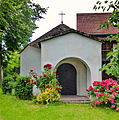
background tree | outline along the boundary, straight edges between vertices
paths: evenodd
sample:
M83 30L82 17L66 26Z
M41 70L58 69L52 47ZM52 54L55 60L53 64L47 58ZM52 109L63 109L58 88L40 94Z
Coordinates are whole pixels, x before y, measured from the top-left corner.
M17 77L19 73L20 61L20 56L19 52L15 51L13 52L9 51L7 57L8 55L8 60L7 65L8 66L4 67L3 71L4 69L4 77L9 76L11 76L13 78Z
M30 38L32 35L33 30L37 28L36 27L35 21L41 19L42 17L43 19L42 14L46 13L47 9L45 8L43 8L38 4L33 3L32 0L0 0L0 84L1 86L1 82L2 74L1 76L2 68L7 64L8 54L11 53L7 51L10 51L19 50L20 47L23 46L27 45L30 40Z
M108 41L116 40L117 44L113 49L112 51L107 54L107 59L110 59L110 61L107 65L106 63L101 70L106 72L109 75L115 76L115 77L119 78L119 33L115 34L117 35L112 35L107 38ZM98 1L94 7L95 10L100 9L104 10L102 11L107 11L111 10L113 11L112 14L107 21L106 20L104 24L99 27L101 28L103 27L108 28L110 23L113 26L118 28L119 30L119 0L104 0L102 1Z

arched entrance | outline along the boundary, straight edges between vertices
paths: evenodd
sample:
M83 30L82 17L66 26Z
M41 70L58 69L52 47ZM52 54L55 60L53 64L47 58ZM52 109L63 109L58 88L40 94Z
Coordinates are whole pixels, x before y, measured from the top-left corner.
M64 63L60 65L57 69L57 78L62 86L61 94L64 95L76 95L77 93L76 77L77 79L76 74L77 74L76 71L75 67L71 64L67 63Z

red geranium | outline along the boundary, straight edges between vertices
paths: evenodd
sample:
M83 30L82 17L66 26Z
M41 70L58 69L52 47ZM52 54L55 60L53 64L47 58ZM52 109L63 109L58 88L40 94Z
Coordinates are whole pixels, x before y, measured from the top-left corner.
M48 64L44 65L44 68L52 69L52 65L51 64Z
M30 73L34 71L32 70L30 70Z
M42 78L42 76L39 77Z
M45 77L46 77L46 74L42 75Z
M46 86L44 87L50 89L50 87L48 86Z
M31 84L36 84L36 81L35 81Z
M30 82L30 79L27 79L27 82Z
M30 85L30 83L27 83L27 85Z
M37 79L37 76L35 75L32 76Z

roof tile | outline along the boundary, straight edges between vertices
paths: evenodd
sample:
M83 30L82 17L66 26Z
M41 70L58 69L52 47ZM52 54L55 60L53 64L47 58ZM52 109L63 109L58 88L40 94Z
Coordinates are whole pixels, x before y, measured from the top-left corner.
M79 32L84 32L88 34L98 35L102 34L100 35L105 34L114 34L119 33L119 29L110 25L109 24L109 28L108 29L104 28L103 28L99 30L98 31L98 27L102 24L108 19L111 14L112 13L78 13L77 16L77 30L81 31Z

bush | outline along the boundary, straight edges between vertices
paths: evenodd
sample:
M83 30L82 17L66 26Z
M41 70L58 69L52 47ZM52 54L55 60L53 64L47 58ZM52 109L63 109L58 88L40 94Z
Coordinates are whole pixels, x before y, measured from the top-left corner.
M39 78L39 86L38 87L42 89L49 88L54 88L59 91L62 89L62 88L56 77L56 70L52 68L52 65L51 64L48 64L44 65L44 71L40 77Z
M28 79L30 78L21 76L19 77L18 77L16 81L15 92L15 96L19 98L20 99L27 100L31 100L33 96L32 93L32 91L33 85L28 82Z
M2 88L3 94L11 93L10 94L12 93L12 87L13 89L12 83L15 81L12 76L8 76L4 78L3 77Z
M55 102L59 102L60 100L60 95L56 89L52 88L49 88L45 89L45 91L38 95L37 98L38 103L45 104L54 103Z
M95 81L94 82L92 87L91 85L88 89L89 96L90 95L92 96L92 100L91 104L94 106L105 105L114 109L116 109L116 111L119 111L119 86L117 82L117 81L114 80L110 78L108 79L101 81L103 82Z

